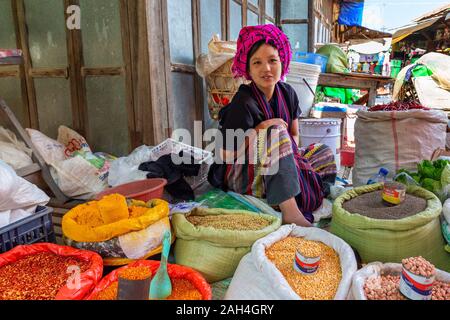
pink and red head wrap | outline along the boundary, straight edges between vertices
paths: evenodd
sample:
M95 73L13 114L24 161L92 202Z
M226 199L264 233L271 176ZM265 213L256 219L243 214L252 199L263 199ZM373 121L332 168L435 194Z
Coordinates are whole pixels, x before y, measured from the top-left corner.
M254 44L262 40L266 40L266 43L271 42L277 48L283 67L281 77L283 78L289 71L289 67L292 56L292 51L289 40L285 34L278 28L274 25L269 24L264 25L244 27L240 32L237 44L237 52L233 62L232 71L236 77L244 77L248 80L252 80L247 71L247 62L248 54Z

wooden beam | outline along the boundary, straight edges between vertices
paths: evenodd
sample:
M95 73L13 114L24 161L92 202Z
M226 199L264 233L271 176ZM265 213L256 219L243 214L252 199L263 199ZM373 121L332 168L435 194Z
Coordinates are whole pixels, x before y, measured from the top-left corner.
M162 8L161 12L163 39L163 44L164 54L163 56L166 91L166 100L167 102L165 110L165 116L167 119L167 127L165 128L165 132L164 139L171 137L174 125L173 123L174 105L174 99L172 87L172 76L170 70L171 61L169 32L168 21L168 11L167 0L163 0Z
M305 24L309 23L310 19L283 19L282 21L281 19L281 24Z
M201 53L201 36L200 32L201 28L200 1L201 0L192 0L192 13L193 35L193 39L194 57L195 61ZM195 105L195 120L202 121L203 126L201 135L203 134L204 126L204 112L203 85L203 81L201 77L196 73L195 67L192 66L194 78L194 91L195 97L194 101ZM227 18L229 20L229 5L228 1L226 2ZM229 30L228 26L230 26L227 19L227 39L228 39ZM196 137L200 139L195 141L202 141L201 137Z
M137 63L137 83L136 87L137 91L136 100L137 98L136 109L136 129L141 138L142 144L156 145L156 142L154 138L154 131L153 110L151 95L152 94L150 82L149 49L149 40L147 16L149 11L148 7L147 0L138 0L137 16L138 24Z
M87 137L89 122L87 110L87 104L85 78L82 74L82 70L84 63L82 40L81 30L70 30L66 28L67 49L69 68L69 75L73 125L74 129L82 135ZM66 8L71 5L79 5L79 0L63 0ZM65 11L66 20L69 16Z
M251 3L247 1L247 5L248 9L257 14L259 14L259 8Z
M160 143L168 137L172 121L168 115L173 105L171 101L170 60L170 50L168 45L167 6L167 0L156 1L152 0L146 0L146 15L148 43L148 48L147 52L149 61L150 77L149 81L151 94L150 100L151 112L146 111L151 116L146 116L152 123L153 132L149 132L150 127L146 127L144 133L144 142L156 144ZM147 125L146 120L144 120L144 125Z
M9 77L16 77L20 76L20 71L18 70L1 70L0 68L0 78Z
M145 13L145 9L141 9L143 1L144 0L127 0L130 34L131 65L131 71L133 87L133 92L134 126L134 143L138 146L143 144L142 127L142 119L140 115L139 96L141 95L149 95L148 90L140 91L139 88L139 69L144 67L141 59L140 50L139 52L142 33L143 27L146 24L141 21L143 16L140 11L141 10ZM148 71L148 67L144 71Z
M315 29L314 12L314 8L315 0L309 0L308 3L308 52L314 52L314 37Z
M24 63L22 58L22 62L19 66L18 71L19 69L19 74L21 86L21 92L22 102L25 107L26 111L25 123L22 124L27 127L31 127L31 120L29 108L29 101L27 89L26 73ZM16 42L16 47L20 48L22 47L21 43L19 27L17 21L17 17L15 0L10 0L11 6L11 10L14 22L14 27Z
M281 0L275 0L275 15L276 25L281 27Z
M242 0L242 24L243 26L247 26L247 19L248 21L247 14L248 0Z
M261 24L265 24L265 12L266 0L259 0L259 23Z
M35 129L39 129L38 113L36 95L34 81L27 71L32 68L32 63L31 56L29 48L28 39L28 35L26 23L24 0L16 0L12 2L13 6L13 12L15 28L20 40L20 44L19 48L23 51L24 67L22 75L25 80L26 90L28 99L28 110L29 114L30 126Z
M229 29L230 22L229 18L229 5L228 0L221 0L220 7L221 5L221 11L220 9L221 15L221 32L222 34L221 39L226 40L228 40L230 32ZM200 11L198 6L197 12L201 12Z
M82 67L82 71L81 73L83 77L92 76L122 76L126 74L125 67L114 67L96 68L92 68Z
M190 65L180 64L176 64L172 63L171 66L171 71L174 72L178 72L183 73L192 74L196 73L196 70L194 66Z
M121 25L122 47L125 78L125 94L127 114L128 131L130 152L138 147L135 135L135 117L134 102L133 89L132 68L133 70L131 52L132 52L130 44L131 40L130 27L129 22L130 18L128 10L128 0L120 0L119 6Z
M33 78L63 78L68 79L69 75L68 68L33 68L29 70L29 75Z

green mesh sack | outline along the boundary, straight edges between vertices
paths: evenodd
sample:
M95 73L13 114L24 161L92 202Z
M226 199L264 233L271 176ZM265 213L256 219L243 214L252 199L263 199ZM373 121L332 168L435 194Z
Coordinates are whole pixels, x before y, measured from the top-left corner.
M255 241L277 230L281 225L281 219L270 215L241 210L215 209L197 208L185 216L182 214L175 214L172 218L172 224L177 237L174 249L175 263L190 267L200 272L209 283L220 281L232 277L242 257L251 251L251 247ZM194 215L224 215L237 214L254 215L262 217L270 222L268 226L260 230L240 231L215 229L211 227L194 226L185 217L191 214Z
M344 240L358 252L364 264L374 261L400 263L402 259L407 257L422 256L432 263L438 268L450 272L450 254L444 250L445 242L441 233L439 216L442 210L441 201L432 193L419 187L414 186L408 187L407 193L423 198L427 200L427 207L424 211L412 216L397 220L374 219L358 214L351 214L343 208L343 203L362 194L382 189L382 184L376 184L356 188L345 193L336 199L333 206L333 217L330 231Z
M328 60L326 72L329 73L348 73L349 71L348 58L344 51L337 46L333 45L324 45L315 53L323 55L328 56Z

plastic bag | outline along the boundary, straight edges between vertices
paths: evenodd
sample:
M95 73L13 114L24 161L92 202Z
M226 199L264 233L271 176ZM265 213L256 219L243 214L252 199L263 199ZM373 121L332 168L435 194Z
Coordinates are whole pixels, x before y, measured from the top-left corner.
M245 210L255 212L261 212L260 210L251 205L250 206L240 201L236 198L225 192L219 189L214 189L196 198L196 202L199 202L203 206L210 208L218 208L234 210Z
M397 263L387 263L375 262L367 265L362 268L355 273L352 280L352 284L350 292L348 298L350 300L367 300L364 290L364 285L366 281L369 277L377 277L386 274L396 275L400 275L402 270L402 265ZM437 269L436 272L436 280L448 283L450 282L450 274L441 270Z
M71 197L76 197L85 196L85 198L89 198L107 188L107 181L109 169L109 161L100 158L96 156L84 145L77 150L69 151L65 145L44 135L40 132L32 129L26 129L33 143L47 164L51 166L50 171L53 178L63 193ZM67 129L63 139L68 139L70 129Z
M347 56L342 49L335 45L325 45L318 49L316 53L323 55L328 57L327 70L328 73L345 73L349 72L348 60Z
M126 157L122 157L112 162L109 172L108 180L108 184L113 187L123 184L135 181L145 180L148 173L138 169L140 165L145 162L150 161L152 147L147 146L143 145L134 150L130 155Z
M0 159L0 228L35 213L36 209L38 205L43 206L47 204L50 199L46 194L33 184L18 176L12 168L2 161Z
M218 35L214 35L212 40L208 43L208 54L203 54L198 57L196 64L196 71L201 77L205 78L229 60L234 58L237 48L237 42L233 41L221 41Z
M357 269L356 259L350 246L341 239L323 230L315 228L304 228L293 225L285 225L278 229L278 230L255 242L250 253L242 259L235 273L224 300L301 300L300 296L296 294L287 281L276 267L267 257L265 253L266 249L275 243L290 236L297 237L303 237L308 240L319 241L331 247L338 253L340 261L342 273L342 278L334 298L337 300L344 300L347 296L350 289L352 276Z
M211 300L212 296L211 287L201 275L196 271L190 268L173 264L167 264L167 270L168 274L171 279L185 279L190 281L202 295L203 300ZM156 273L160 265L160 261L140 260L113 271L101 280L92 292L87 298L87 300L95 300L98 293L106 289L113 283L118 281L118 273L127 268L140 267L144 266L149 267L153 275Z
M31 157L24 152L16 148L14 144L2 142L0 140L0 160L5 162L16 170L33 164Z
M170 231L170 222L169 218L163 218L143 230L132 232L116 237L106 241L98 242L77 242L65 237L63 239L65 244L72 247L97 252L103 259L105 266L116 266L128 264L138 259L146 259L161 252L162 250L162 239L165 231Z
M318 222L323 219L327 219L332 217L332 207L333 203L329 200L328 199L324 199L322 206L317 210L313 212L314 220L314 222Z
M59 126L58 131L58 136L57 140L66 147L64 151L66 157L72 157L75 152L92 153L92 151L85 138L79 134L75 131L65 126Z
M264 228L257 230L222 230L209 227L195 226L189 222L184 214L175 214L172 218L172 223L177 239L174 249L175 260L179 264L187 266L199 271L210 282L220 281L227 278L232 277L242 257L249 252L255 241L277 230L281 225L281 219L273 216L241 210L213 209L196 208L190 214L194 215L209 216L214 216L230 214L253 216L259 216L271 223Z
M434 52L430 52L422 56L416 63L424 64L428 68L433 72L432 78L437 82L442 89L446 90L450 90L450 72L449 68L450 62L450 56L443 54Z
M80 275L80 282L81 286L78 288L71 289L66 285L59 289L55 299L58 300L82 300L90 293L102 277L103 271L103 263L101 257L97 254L93 252L71 248L66 246L60 246L55 244L44 243L38 244L19 246L5 253L0 255L0 267L10 264L25 256L32 254L37 254L43 252L49 252L63 256L68 256L91 262L90 269Z
M147 207L144 213L133 217L129 213L134 205L132 203L128 208L124 197L120 195L110 195L103 198L99 201L93 201L83 204L77 206L65 214L62 221L62 228L64 236L78 242L99 242L106 241L119 236L124 235L130 232L142 230L162 219L168 217L169 211L168 203L162 200L156 199L143 204ZM117 197L116 201L111 197ZM113 215L116 219L111 219ZM109 220L105 221L106 216Z
M16 137L13 132L0 126L0 160L2 160L15 169L19 169L27 166L32 164L33 162L31 158L32 153L31 149L27 148L23 142L18 141Z

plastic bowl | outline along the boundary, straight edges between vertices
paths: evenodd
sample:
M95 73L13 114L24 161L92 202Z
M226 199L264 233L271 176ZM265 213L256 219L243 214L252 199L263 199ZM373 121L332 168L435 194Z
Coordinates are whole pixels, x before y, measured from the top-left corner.
M167 184L167 180L162 178L151 178L153 179L148 179L129 183L110 188L96 195L96 200L99 200L106 195L118 193L130 199L145 201L146 202L152 199L161 199L163 195L164 190L164 186Z

